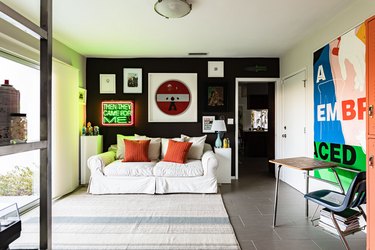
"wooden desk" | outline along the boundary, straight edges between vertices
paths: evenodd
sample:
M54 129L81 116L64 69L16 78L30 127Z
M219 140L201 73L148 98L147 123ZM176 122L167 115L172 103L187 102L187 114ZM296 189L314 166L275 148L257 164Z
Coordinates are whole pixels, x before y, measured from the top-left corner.
M342 193L344 193L344 189L335 169L338 165L337 163L321 161L306 157L297 157L295 158L291 158L279 159L269 160L270 163L278 164L278 168L276 177L275 196L274 206L273 227L277 226L276 225L277 210L278 198L278 194L279 180L280 170L282 166L291 168L299 170L307 171L306 176L306 193L310 192L309 191L309 178L318 179L312 176L309 176L309 171L318 169L331 168L337 180L337 183L333 182L327 180L319 179L318 180L332 184L337 185L341 188ZM308 202L306 199L306 217L308 217Z

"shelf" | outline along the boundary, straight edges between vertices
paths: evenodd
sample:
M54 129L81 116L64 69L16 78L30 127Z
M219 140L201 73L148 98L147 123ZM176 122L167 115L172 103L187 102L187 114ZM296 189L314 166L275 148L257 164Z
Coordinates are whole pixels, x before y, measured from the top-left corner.
M47 148L47 141L38 141L34 142L31 142L15 144L4 145L0 146L0 156L1 156L18 153Z

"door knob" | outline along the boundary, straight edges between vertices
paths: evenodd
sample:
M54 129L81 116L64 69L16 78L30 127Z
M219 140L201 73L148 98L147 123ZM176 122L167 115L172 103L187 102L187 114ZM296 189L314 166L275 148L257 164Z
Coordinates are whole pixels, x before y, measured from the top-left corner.
M288 136L286 134L282 134L282 137L285 138Z
M369 165L372 169L374 167L373 164L373 158L374 158L372 154L369 158L368 163L368 167Z
M371 119L373 116L373 109L374 109L373 105L369 105L368 110L368 114Z

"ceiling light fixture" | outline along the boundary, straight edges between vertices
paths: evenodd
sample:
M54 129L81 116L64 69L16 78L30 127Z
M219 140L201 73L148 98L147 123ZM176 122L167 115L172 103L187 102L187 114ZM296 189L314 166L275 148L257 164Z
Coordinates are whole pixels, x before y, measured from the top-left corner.
M159 0L155 3L154 8L154 10L160 15L167 18L180 18L185 16L190 13L190 12L192 8L192 4L190 4L185 0Z

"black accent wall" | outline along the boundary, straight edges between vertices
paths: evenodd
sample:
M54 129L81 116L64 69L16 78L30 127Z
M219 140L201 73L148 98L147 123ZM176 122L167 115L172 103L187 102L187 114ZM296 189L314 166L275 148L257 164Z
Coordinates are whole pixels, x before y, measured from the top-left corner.
M220 116L225 116L225 118L235 118L235 78L241 77L268 78L279 78L279 58L140 58L132 59L88 58L86 67L87 91L87 121L89 121L94 125L100 126L100 133L103 134L104 151L112 144L116 144L116 134L132 135L135 133L152 137L179 137L181 133L191 136L202 136L202 116L207 115L215 115L217 120ZM148 73L198 73L198 122L194 123L148 123ZM135 125L131 127L102 127L100 119L101 100L133 100L135 103ZM204 104L206 100L207 86L211 84L223 84L226 86L228 106L227 104L227 111L213 112L204 110ZM142 94L123 94L123 68L142 68L143 88ZM99 74L116 74L116 94L99 94ZM208 68L208 61L224 61L224 78L208 78L207 74ZM234 129L234 125L227 125L227 131L224 136L229 138L231 142L232 152L232 175L234 175L234 152L235 146ZM216 138L215 134L208 134L207 142L213 145Z

